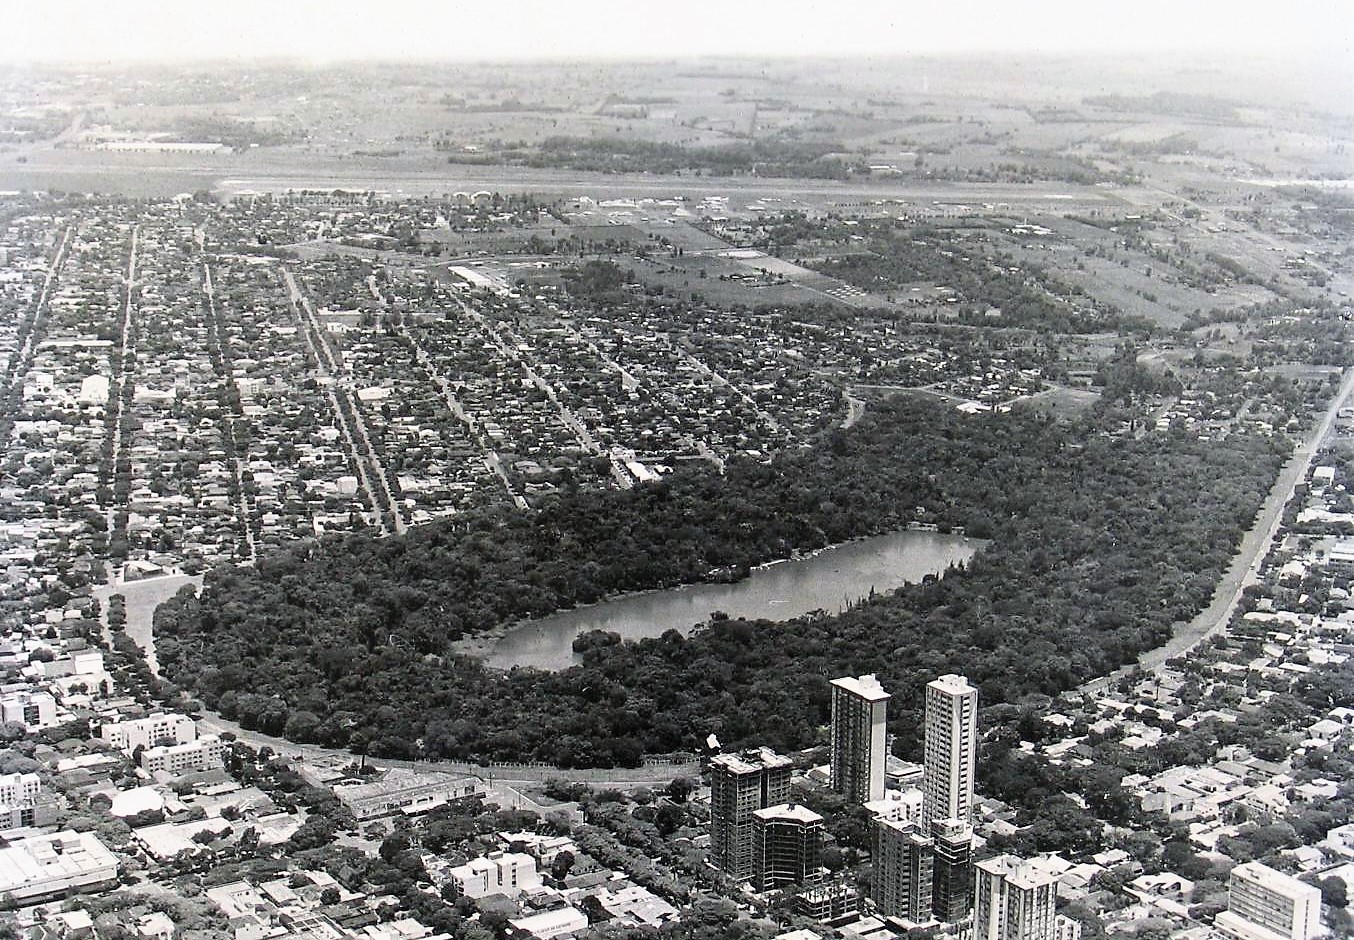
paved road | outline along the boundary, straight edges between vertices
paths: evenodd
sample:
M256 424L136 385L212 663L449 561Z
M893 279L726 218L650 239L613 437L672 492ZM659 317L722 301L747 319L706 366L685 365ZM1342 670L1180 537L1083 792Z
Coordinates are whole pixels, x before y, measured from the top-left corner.
M317 364L317 371L322 376L336 380L326 391L336 423L344 438L364 490L369 496L376 523L383 534L405 532L406 526L390 485L383 460L374 447L358 399L347 386L338 381L351 379L346 367L327 343L313 306L291 270L284 267L281 271L296 318L300 321L302 335ZM348 407L346 411L340 405L340 397Z
M74 226L69 224L65 229L52 261L48 267L41 290L28 319L28 331L20 347L10 358L5 372L4 387L6 393L31 369L34 352L44 335L43 319L46 314L53 285L59 277L68 256L67 251Z
M126 410L123 392L128 382L135 383L135 376L127 372L126 364L130 354L135 352L134 326L136 305L134 301L139 229L133 225L130 240L129 257L125 279L124 297L120 347L118 355L118 372L110 383L107 414L112 416L113 428L111 439L110 465L115 472L122 452L123 432L126 421ZM122 503L110 502L106 512L107 531L111 534L117 532L115 521L119 510L127 509L125 497ZM109 480L109 484L116 491L113 480Z
M1306 479L1315 456L1330 433L1340 409L1345 407L1354 389L1354 369L1349 369L1321 421L1297 448L1281 470L1252 527L1244 537L1238 551L1217 587L1209 605L1188 624L1177 629L1168 644L1141 655L1136 666L1127 667L1082 686L1085 691L1099 691L1138 667L1158 672L1170 660L1186 653L1204 640L1225 629L1232 617L1246 587L1257 582L1259 569L1281 527L1283 510L1298 483Z
M252 523L253 515L252 501L243 482L244 462L237 440L235 421L245 422L242 404L237 396L232 396L232 415L220 419L223 431L232 445L231 467L236 489L236 510L248 549L248 557L240 564L253 565L257 558L257 546ZM210 335L213 339L218 357L225 367L229 369L231 361L222 339L223 330L215 302L214 284L212 279L210 264L204 260L203 269L202 289L207 302L207 310L210 321ZM201 252L201 237L197 248Z

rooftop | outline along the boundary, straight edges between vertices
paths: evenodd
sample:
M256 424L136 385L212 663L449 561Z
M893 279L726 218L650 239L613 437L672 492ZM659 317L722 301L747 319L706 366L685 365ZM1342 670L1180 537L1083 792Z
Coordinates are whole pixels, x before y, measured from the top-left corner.
M712 759L711 764L722 768L734 774L756 773L766 769L789 767L793 763L790 759L778 754L769 748L762 747L729 754L722 754Z
M1001 877L1017 887L1029 889L1058 883L1059 876L1047 866L1040 864L1038 860L1023 859L1006 853L977 863L978 868L990 874Z
M977 692L976 687L972 686L965 676L954 674L947 674L941 676L929 683L927 687L943 693L952 695L973 694Z
M845 677L832 680L831 684L835 687L867 701L887 701L891 696L884 690L874 674L868 674L857 677Z
M754 816L765 821L787 821L805 824L819 823L823 821L823 817L805 806L794 804L782 804L755 811Z
M1256 861L1236 865L1231 874L1233 881L1240 879L1256 884L1266 889L1284 896L1296 899L1321 895L1318 888Z

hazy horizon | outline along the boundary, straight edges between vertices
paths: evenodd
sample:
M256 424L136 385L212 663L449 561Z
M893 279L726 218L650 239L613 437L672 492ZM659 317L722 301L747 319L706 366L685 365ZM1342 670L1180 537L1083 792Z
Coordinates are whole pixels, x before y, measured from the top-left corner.
M729 5L697 0L637 17L630 5L590 2L561 5L522 0L475 5L400 0L379 7L346 2L279 4L240 0L225 7L128 1L95 6L70 0L53 0L40 6L7 9L9 27L0 38L0 61L11 65L292 60L303 62L645 60L703 57L871 57L1000 53L1059 56L1185 53L1280 57L1317 57L1339 65L1354 56L1354 5L1335 0L1300 0L1277 18L1271 6L1255 2L1183 4L1158 0L1095 6L1064 0L1019 7L990 0L963 0L945 6L871 1L847 6L817 2Z

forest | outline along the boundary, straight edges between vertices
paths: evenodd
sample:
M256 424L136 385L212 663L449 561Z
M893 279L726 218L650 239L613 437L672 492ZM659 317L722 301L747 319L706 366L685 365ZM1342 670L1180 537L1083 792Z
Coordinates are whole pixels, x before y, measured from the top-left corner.
M389 539L332 536L260 559L255 568L220 568L209 575L200 599L186 591L156 612L157 655L167 678L246 727L380 756L549 761L564 767L634 765L646 754L695 749L712 732L728 747L750 741L790 750L817 743L828 713L827 679L874 671L894 697L889 720L903 755L915 745L920 687L940 672L962 671L980 686L985 703L1014 702L1031 693L1054 694L1130 661L1204 606L1289 449L1282 438L1244 434L1206 443L1181 434L1115 437L1083 423L1056 423L1033 414L965 415L939 405L898 396L874 405L852 430L826 430L816 444L763 461L731 460L724 475L693 466L629 491L568 487L530 512L487 507ZM738 568L907 525L921 521L990 541L965 568L877 597L836 616L812 615L782 624L715 618L684 639L677 631L634 643L593 636L580 666L556 673L517 668L505 674L452 651L456 639L618 593L700 580L719 568Z

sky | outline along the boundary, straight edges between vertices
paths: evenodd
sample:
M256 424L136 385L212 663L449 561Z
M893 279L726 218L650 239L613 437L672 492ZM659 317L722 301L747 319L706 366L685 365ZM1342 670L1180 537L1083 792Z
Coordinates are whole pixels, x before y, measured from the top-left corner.
M627 0L363 0L12 0L4 5L0 44L0 63L237 59L285 56L316 62L370 59L662 58L695 55L874 55L1006 51L1026 53L1124 53L1191 50L1246 55L1261 53L1354 57L1354 0L959 0Z

